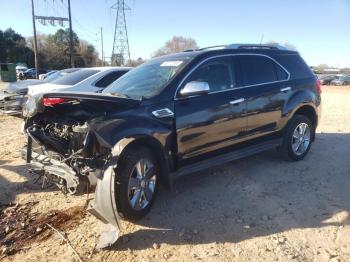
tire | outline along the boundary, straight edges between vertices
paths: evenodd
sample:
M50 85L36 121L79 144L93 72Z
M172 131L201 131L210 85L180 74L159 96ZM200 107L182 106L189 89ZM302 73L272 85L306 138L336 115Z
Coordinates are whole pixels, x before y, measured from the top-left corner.
M120 161L117 161L121 164L117 169L116 200L118 212L120 216L128 220L134 221L142 218L149 212L154 202L157 192L159 181L159 165L157 160L153 153L148 148L136 146L131 146L121 157ZM143 173L149 174L150 179L146 180L146 175L142 180L141 177L142 169L146 170L150 170L151 167L151 171Z
M279 150L282 154L287 160L296 161L302 160L307 154L310 150L314 135L315 129L310 119L306 116L297 114L293 116L288 123L284 135L283 144ZM301 138L300 132L305 126L305 135Z

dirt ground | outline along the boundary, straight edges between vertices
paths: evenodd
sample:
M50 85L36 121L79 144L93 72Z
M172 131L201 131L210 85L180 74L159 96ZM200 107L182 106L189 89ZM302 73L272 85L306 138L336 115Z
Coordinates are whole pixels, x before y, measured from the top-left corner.
M89 214L83 217L77 226L64 232L84 261L293 261L350 261L350 94L350 88L323 87L323 112L322 119L317 131L317 138L308 156L301 162L293 163L282 160L275 151L267 152L187 177L177 182L174 192L160 190L155 206L146 218L134 224L124 222L123 238L117 245L106 251L94 251L102 224ZM12 117L0 116L0 205L5 205L11 202L23 204L32 201L39 201L30 211L43 213L53 209L63 210L84 205L87 195L73 196L65 196L53 187L42 189L40 185L32 183L36 179L26 171L25 162L21 160L19 151L24 142L20 129L20 121ZM33 243L15 255L3 257L2 261L76 261L76 257L66 243L54 232L51 237L43 242Z

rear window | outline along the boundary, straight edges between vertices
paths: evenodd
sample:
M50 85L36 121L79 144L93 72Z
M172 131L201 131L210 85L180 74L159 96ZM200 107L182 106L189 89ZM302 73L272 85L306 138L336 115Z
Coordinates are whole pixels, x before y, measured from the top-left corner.
M74 85L95 74L99 72L100 72L100 70L92 69L82 69L75 72L68 74L57 79L51 82L51 83L61 85Z
M245 86L267 83L277 81L280 79L276 71L276 63L269 58L263 56L249 55L245 56L239 56L239 61L242 73L243 81ZM283 78L283 73L279 72L279 76Z
M314 75L308 66L305 62L299 55L293 54L283 54L281 55L276 55L275 58L279 63L285 67L290 74L291 75L291 79L299 79L313 77Z
M96 82L95 86L98 87L104 88L111 84L112 83L127 72L128 71L113 71L104 76L99 80Z

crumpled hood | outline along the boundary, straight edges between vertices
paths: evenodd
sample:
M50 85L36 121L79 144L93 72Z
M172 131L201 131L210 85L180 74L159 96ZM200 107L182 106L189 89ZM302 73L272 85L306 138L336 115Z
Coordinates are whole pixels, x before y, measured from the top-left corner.
M81 92L50 92L52 93L39 94L29 97L28 101L25 106L23 112L25 117L31 117L39 113L43 112L45 108L42 103L43 98L62 98L67 99L67 102L58 104L49 108L54 108L60 112L69 114L73 116L75 111L79 108L79 112L85 111L93 114L99 112L115 112L126 109L134 107L140 104L142 102L139 100L133 99L114 95L97 93Z

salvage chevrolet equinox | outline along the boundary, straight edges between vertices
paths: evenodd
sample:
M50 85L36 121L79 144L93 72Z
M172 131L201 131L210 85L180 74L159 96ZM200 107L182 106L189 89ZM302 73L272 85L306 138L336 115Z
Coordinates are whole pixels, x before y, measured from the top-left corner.
M293 161L301 160L306 156L315 138L315 130L318 123L321 100L319 83L310 69L298 53L279 46L239 44L234 44L219 48L208 48L186 51L153 59L127 73L100 94L78 93L48 93L31 99L27 102L25 129L28 139L25 156L31 169L45 176L67 192L74 193L83 181L96 186L96 195L90 211L101 220L118 228L120 216L132 220L141 218L150 210L160 184L170 188L176 178L276 147L282 155Z

